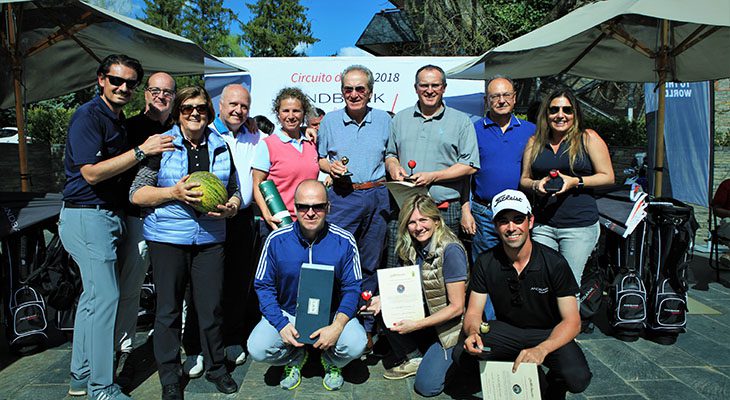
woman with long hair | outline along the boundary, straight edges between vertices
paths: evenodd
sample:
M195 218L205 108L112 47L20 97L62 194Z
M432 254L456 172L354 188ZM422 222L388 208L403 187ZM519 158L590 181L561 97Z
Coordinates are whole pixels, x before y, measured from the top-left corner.
M461 330L465 302L468 265L466 251L458 239L445 223L441 213L428 195L417 195L405 202L399 215L396 252L403 265L419 265L424 296L425 318L417 320L403 320L385 329L387 338L401 364L385 371L384 378L392 380L402 379L415 375L415 391L424 396L435 396L443 391L447 372L452 363L452 352ZM372 299L369 309L377 315L380 310L379 295Z
M600 229L596 202L592 195L592 188L614 184L614 174L607 145L596 131L585 127L580 103L569 89L558 89L549 94L542 103L538 112L536 133L528 142L524 151L520 185L523 190L533 192L538 196L535 215L535 224L532 234L533 239L558 251L566 258L579 285L585 264L598 240ZM562 178L562 184L556 192L549 193L545 188L559 182ZM557 171L558 178L551 178L550 171Z

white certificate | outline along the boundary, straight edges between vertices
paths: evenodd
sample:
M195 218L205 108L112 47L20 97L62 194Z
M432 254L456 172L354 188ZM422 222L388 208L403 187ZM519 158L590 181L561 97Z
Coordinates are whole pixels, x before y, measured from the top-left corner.
M386 327L390 327L403 320L417 320L425 318L421 284L420 279L420 269L418 265L412 265L402 267L379 269L377 270L378 282L380 294L382 316Z
M531 363L521 363L516 373L512 373L513 362L491 361L480 361L480 375L483 400L541 400L539 381L537 369L537 364Z

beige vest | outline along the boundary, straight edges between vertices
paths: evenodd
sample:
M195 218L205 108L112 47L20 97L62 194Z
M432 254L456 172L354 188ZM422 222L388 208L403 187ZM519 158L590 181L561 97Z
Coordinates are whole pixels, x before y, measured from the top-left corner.
M460 242L456 241L452 242L444 242L440 247L430 250L421 267L422 284L428 309L431 315L444 308L448 305L448 299L444 280L442 267L443 263L443 253L446 246L451 243L457 243L460 249L466 253ZM444 349L450 348L456 345L462 327L463 315L459 318L455 318L440 325L434 327L438 335L438 337Z

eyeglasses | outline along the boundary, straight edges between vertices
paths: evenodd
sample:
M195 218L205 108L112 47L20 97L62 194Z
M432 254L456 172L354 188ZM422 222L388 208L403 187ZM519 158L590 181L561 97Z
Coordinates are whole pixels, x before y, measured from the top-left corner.
M499 93L488 95L488 99L493 102L503 98L508 100L513 98L516 93L514 92L506 92L502 93Z
M511 297L511 306L520 306L524 303L521 294L520 287L521 289L520 279L512 277L508 279L508 287L512 296Z
M495 219L495 223L498 225L506 225L511 222L517 225L524 223L528 216L523 214L516 214L518 215L514 215L512 218L508 218L505 216L501 216Z
M311 204L295 203L295 207L297 211L303 213L307 213L310 209L314 211L316 213L321 213L325 211L327 207L328 203L324 202L326 203Z
M566 115L571 115L575 112L572 106L550 106L548 109L549 114L558 114L562 109L562 112Z
M343 86L343 91L348 94L353 92L354 91L358 93L359 94L365 94L367 90L368 89L364 86L358 86L354 87L350 86Z
M107 74L106 77L112 85L119 87L126 83L126 85L129 90L133 90L139 85L139 81L138 80L126 79L119 77Z
M445 85L441 83L430 83L432 84L424 83L418 83L417 85L419 89L427 90L428 89L439 90Z
M201 115L207 115L209 110L207 104L199 104L197 105L185 104L180 106L180 113L185 116L192 114L193 110L195 110Z
M161 93L163 97L169 98L172 98L175 94L175 92L171 90L167 89L162 89L155 87L150 87L146 89L151 95L155 96L159 96Z

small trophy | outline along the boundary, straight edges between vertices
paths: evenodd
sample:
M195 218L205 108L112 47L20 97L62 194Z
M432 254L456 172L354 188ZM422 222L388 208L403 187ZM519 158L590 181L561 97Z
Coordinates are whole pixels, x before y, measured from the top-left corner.
M341 161L344 166L347 166L348 162L349 164L349 159L347 156L343 156L342 158L341 156ZM352 176L353 174L348 170L341 176Z
M361 292L361 298L365 301L365 305L366 307L370 306L372 296L372 292L370 290L366 290ZM365 310L358 311L360 315L369 316L374 315L373 311L372 311L365 309Z
M410 169L410 174L408 177L404 178L404 180L409 181L413 181L416 180L412 178L413 173L413 169L415 168L417 164L415 160L409 160L407 164Z

